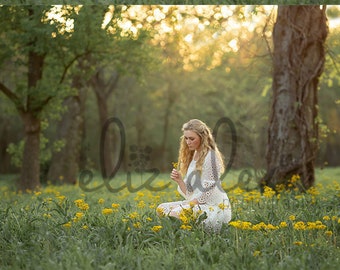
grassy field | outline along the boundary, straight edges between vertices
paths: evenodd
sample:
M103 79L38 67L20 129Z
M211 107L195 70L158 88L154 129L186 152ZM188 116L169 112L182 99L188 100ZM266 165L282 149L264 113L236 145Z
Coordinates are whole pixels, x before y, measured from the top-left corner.
M240 188L234 188L228 191L233 209L233 218L229 225L224 227L219 234L206 232L196 221L174 220L167 217L159 218L155 212L156 206L162 202L180 199L173 184L163 191L151 191L144 188L136 192L129 192L126 188L116 193L110 192L105 186L93 192L86 192L78 186L58 186L46 185L38 192L19 194L14 192L12 176L1 176L0 181L1 206L0 211L0 269L149 269L310 269L338 269L340 262L340 168L317 170L317 185L304 194L283 190L277 195L267 188L262 195L258 190L247 191ZM228 190L236 184L240 171L232 171L224 180L224 188ZM152 187L160 187L169 182L168 175L162 175L152 182ZM119 187L126 183L126 176L121 175L110 181L111 186ZM133 174L133 187L137 188L147 179ZM93 186L102 184L102 179L98 177ZM290 182L294 186L299 179L294 177Z

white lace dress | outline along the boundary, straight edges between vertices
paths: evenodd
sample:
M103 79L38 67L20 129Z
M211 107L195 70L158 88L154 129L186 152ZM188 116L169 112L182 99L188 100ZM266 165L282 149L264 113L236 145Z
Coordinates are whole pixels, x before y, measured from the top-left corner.
M186 199L182 201L163 203L158 206L166 216L171 212L175 212L178 216L183 208L190 208L189 202L195 199L200 203L192 208L195 213L206 213L207 217L203 222L206 228L211 230L218 231L221 229L223 223L228 223L231 219L231 206L227 195L221 186L220 175L220 171L221 165L215 155L213 150L210 150L204 160L201 175L196 169L196 163L193 159L190 164L184 180L187 190L185 195L178 186L178 192Z

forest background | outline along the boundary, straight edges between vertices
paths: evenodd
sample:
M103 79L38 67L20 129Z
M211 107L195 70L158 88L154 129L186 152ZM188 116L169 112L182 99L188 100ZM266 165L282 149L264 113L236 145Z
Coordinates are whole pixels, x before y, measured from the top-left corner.
M41 118L40 163L41 167L40 182L74 183L80 172L87 170L100 171L103 165L108 173L119 163L122 137L117 125L113 124L103 133L106 121L115 117L123 124L125 146L119 171L134 171L138 173L155 167L161 172L169 172L177 158L178 146L182 124L192 118L199 118L213 128L220 119L226 117L232 121L237 137L236 154L233 160L233 168L252 168L256 170L264 170L268 120L271 103L272 71L272 34L276 13L276 6L109 6L57 6L46 12L46 16L41 25L36 26L34 34L43 37L38 41L47 54L43 80L40 90L34 93L40 103L48 99L48 104L39 111ZM317 162L317 167L340 166L340 123L339 22L340 14L338 6L328 6L329 34L326 43L326 63L319 86L319 110L320 146ZM16 108L4 94L0 92L0 174L19 174L22 160L24 127ZM24 36L16 36L18 42L10 49L18 51L14 58L7 59L8 51L2 49L0 81L5 85L16 88L22 100L33 96L23 90L27 80L27 67L23 61L25 49L15 45L27 43ZM219 145L228 162L232 154L232 133L228 125L220 127L217 139ZM11 24L11 31L18 33L30 25L21 14L26 11L17 8L16 24ZM1 35L9 30L8 21L1 20ZM1 7L1 16L9 16L6 7ZM2 43L3 48L10 48L6 41Z

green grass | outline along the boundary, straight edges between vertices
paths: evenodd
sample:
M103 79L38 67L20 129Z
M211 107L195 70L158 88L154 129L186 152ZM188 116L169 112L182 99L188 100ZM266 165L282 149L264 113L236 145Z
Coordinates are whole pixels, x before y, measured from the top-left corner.
M339 246L340 218L340 168L316 170L316 188L302 195L294 191L282 191L279 196L273 196L270 190L261 195L257 190L247 192L240 189L233 189L228 192L233 208L233 218L231 223L218 234L206 232L198 224L192 224L192 230L181 229L181 222L166 217L160 218L156 216L155 206L162 202L181 199L176 193L174 184L162 192L153 192L143 189L135 193L128 192L126 188L118 193L111 193L104 187L94 192L85 192L77 186L45 186L39 193L18 194L14 192L13 176L0 176L0 269L170 269L338 269L340 254ZM237 183L240 171L231 171L224 180L226 189ZM126 178L123 174L110 181L110 185L117 187L125 183ZM168 175L161 175L151 185L160 187L168 182ZM132 186L136 187L144 183L146 179L134 174ZM103 183L100 177L96 177L94 185ZM103 214L103 209L110 209L107 215Z

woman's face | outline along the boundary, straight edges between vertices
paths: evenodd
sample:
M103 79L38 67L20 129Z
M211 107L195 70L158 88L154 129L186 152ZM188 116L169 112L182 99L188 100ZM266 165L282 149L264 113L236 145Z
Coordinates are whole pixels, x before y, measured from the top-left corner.
M193 131L189 130L185 130L187 131L184 131L184 138L189 149L190 150L197 150L199 147L201 143L201 139L199 135Z

